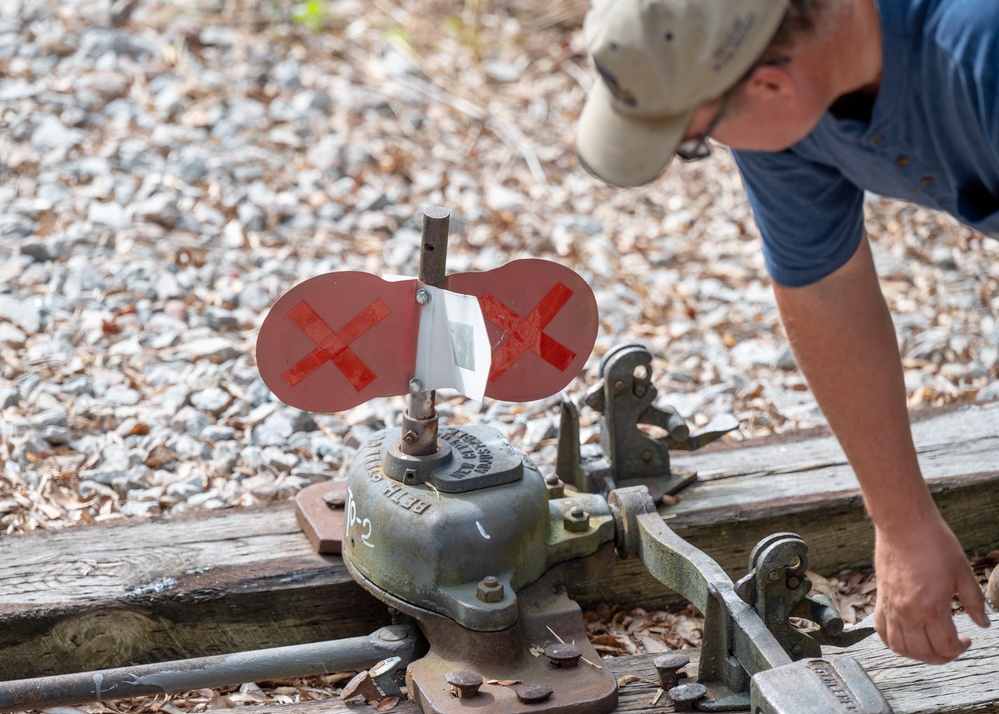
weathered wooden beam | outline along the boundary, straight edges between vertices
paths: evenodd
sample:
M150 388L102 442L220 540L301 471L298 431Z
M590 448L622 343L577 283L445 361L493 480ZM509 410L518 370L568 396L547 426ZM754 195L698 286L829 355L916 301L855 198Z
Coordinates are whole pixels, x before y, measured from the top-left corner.
M5 680L231 652L362 635L388 623L388 610L354 583L339 557L316 556L299 529L290 503L277 508L242 509L161 520L120 522L0 539L0 675Z

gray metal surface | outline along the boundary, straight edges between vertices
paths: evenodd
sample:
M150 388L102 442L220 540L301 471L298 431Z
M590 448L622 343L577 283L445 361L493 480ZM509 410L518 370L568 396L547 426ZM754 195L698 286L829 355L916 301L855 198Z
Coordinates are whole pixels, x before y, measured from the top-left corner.
M751 701L753 714L827 714L846 711L850 714L890 714L892 710L885 698L858 662L850 656L823 658L808 658L786 666L757 674L752 681Z

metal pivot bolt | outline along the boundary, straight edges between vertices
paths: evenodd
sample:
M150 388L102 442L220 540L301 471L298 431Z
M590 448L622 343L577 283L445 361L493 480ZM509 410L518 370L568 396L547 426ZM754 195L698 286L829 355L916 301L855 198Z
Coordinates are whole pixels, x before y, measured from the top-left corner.
M667 691L667 695L673 703L673 708L675 712L684 712L693 711L695 703L706 695L707 690L704 685L697 683L681 684Z
M420 379L413 377L409 382L409 388L411 393L418 393L424 391L424 383Z
M424 305L430 302L432 297L430 292L424 288L418 288L415 295L417 303Z
M679 670L689 664L691 660L686 655L672 653L658 656L653 659L653 664L657 671L662 689L669 691L678 685L679 679Z
M568 531L577 533L586 531L589 527L589 514L581 507L577 505L572 507L565 515L564 520L564 528Z
M485 603L495 603L503 600L505 593L504 585L495 576L487 576L478 583L476 595L477 599Z
M446 682L451 686L451 695L460 699L470 698L476 696L483 683L483 677L475 672L463 670L447 672L444 677Z
M566 643L553 643L544 647L544 653L554 667L559 668L572 668L577 666L578 662L582 655L582 651L577 645Z

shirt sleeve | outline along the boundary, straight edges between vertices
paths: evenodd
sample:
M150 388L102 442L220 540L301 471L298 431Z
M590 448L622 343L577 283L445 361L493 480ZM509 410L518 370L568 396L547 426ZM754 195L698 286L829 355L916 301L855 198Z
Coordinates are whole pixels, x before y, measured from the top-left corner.
M863 235L863 214L864 192L833 167L812 161L788 151L774 153L733 151L762 238L765 264L773 282L790 287L798 287L814 283L838 269L853 256Z

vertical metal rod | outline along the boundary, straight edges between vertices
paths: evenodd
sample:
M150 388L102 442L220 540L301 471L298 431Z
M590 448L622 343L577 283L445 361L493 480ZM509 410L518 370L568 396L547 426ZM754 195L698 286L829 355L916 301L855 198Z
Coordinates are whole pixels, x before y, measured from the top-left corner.
M445 283L447 247L450 211L442 206L430 206L424 209L422 230L419 281L433 287L443 288ZM429 455L437 452L437 414L435 408L435 392L419 389L420 385L414 383L415 390L411 391L409 407L403 419L401 450L408 455Z

